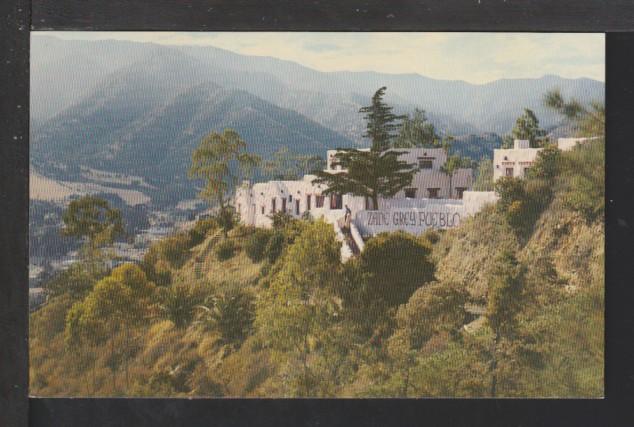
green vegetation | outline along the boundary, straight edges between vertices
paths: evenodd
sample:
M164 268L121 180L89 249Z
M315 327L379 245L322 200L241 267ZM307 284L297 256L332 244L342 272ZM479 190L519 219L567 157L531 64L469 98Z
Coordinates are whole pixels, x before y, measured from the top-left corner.
M266 177L271 180L295 180L300 179L306 174L310 174L324 169L325 165L323 158L319 156L303 155L298 154L288 149L288 147L283 147L273 153L272 158L263 164L262 169Z
M356 149L342 149L338 151L331 165L334 168L343 168L345 172L335 174L323 171L316 171L317 178L312 183L319 184L326 184L326 188L323 194L351 194L367 198L372 201L372 209L378 209L378 197L392 197L411 183L415 170L413 166L397 158L402 152L394 150L385 151L394 147L395 133L400 127L399 121L405 117L395 115L391 112L392 108L382 101L386 88L382 86L373 96L371 105L360 109L360 113L364 113L367 124L367 130L364 136L371 139L371 149L367 151L360 151Z
M217 216L219 223L225 234L232 228L235 221L226 200L227 195L235 188L241 177L253 170L260 163L260 158L247 152L247 144L233 129L225 129L222 133L212 132L202 139L199 146L194 150L189 175L191 179L205 179L205 185L199 194L200 197L216 205L219 209Z
M538 119L533 111L527 108L526 108L521 116L518 117L510 135L504 135L502 148L513 148L513 139L528 140L530 147L534 148L542 145L542 139L546 136L546 131L540 128Z
M398 136L394 139L393 147L398 148L422 147L429 148L439 148L443 145L441 139L437 134L433 123L429 122L424 111L417 108L412 116L407 116L403 117Z
M323 221L276 215L270 231L241 226L223 227L216 217L155 243L139 265L126 264L110 270L81 262L47 284L52 291L49 301L30 315L31 392L37 396L177 396L320 397L599 397L603 395L604 267L604 139L598 138L563 153L552 147L545 148L525 180L503 179L496 185L501 200L447 231L429 231L418 238L402 232L380 234L369 239L363 252L343 265L340 260L340 245L331 226ZM230 247L231 256L217 256ZM574 119L586 123L586 115Z
M215 252L216 256L219 261L224 261L232 258L235 254L237 248L233 241L229 240L224 240L216 245Z

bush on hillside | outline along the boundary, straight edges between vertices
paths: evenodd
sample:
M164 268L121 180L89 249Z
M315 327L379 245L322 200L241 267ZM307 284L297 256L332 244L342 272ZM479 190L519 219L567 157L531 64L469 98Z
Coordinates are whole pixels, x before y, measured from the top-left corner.
M469 295L462 286L450 283L441 283L435 282L417 289L406 304L400 306L396 315L398 327L406 332L409 339L411 348L420 349L433 335L442 333L455 334L464 323L467 316L464 306Z
M282 252L285 246L286 238L284 232L277 230L273 232L268 241L265 248L264 253L265 256L270 263L274 263L278 259Z
M220 333L222 341L227 344L237 344L242 342L251 332L255 316L255 310L254 299L252 295L240 290L234 290L226 293L212 297L207 303L206 322Z
M197 221L193 228L189 232L190 242L191 246L195 246L203 242L207 236L209 232L218 228L218 223L214 219L210 218Z
M266 249L269 241L273 233L271 230L261 229L257 229L254 233L250 235L245 244L245 252L250 259L254 262L258 262L264 259Z
M229 259L233 257L237 251L237 247L233 241L226 239L216 245L215 250L216 258L220 261L224 261Z
M163 288L160 297L160 309L164 318L171 321L178 329L182 329L188 326L194 318L196 306L202 302L201 296L196 291L186 284L175 284L168 288Z
M601 139L576 148L565 154L565 168L561 177L564 189L563 199L565 204L568 208L581 213L588 222L595 220L604 214L605 187L605 141Z
M551 201L552 195L552 182L545 178L529 178L525 180L513 177L503 177L498 180L495 185L496 191L500 197L497 206L498 211L504 214L508 223L513 229L518 236L527 237L532 230L535 223L541 214ZM544 171L545 177L549 176Z
M378 234L367 242L364 250L358 258L345 264L344 270L346 279L340 291L345 304L353 321L362 328L364 334L372 333L375 328L386 321L388 311L408 301L414 291L434 279L434 265L430 258L431 248L429 243L403 232Z

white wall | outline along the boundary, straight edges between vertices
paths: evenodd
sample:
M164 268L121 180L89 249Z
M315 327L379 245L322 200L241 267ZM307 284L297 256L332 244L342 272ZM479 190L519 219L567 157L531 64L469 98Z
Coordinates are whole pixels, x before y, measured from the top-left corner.
M578 138L558 138L557 143L559 150L566 151L572 149L579 144L582 144L586 142L592 140L600 138L598 137L582 137Z
M494 170L494 182L501 177L506 176L506 168L513 168L512 177L524 177L524 172L525 168L530 168L537 157L538 152L542 149L536 148L524 148L514 149L495 149L494 152L493 166Z
M237 189L234 203L243 223L261 227L270 227L272 222L269 217L272 213L272 200L275 199L276 211L281 211L283 204L282 200L286 200L286 212L292 216L299 217L307 211L307 195L311 196L310 214L315 218L326 217L332 222L344 215L346 204L353 213L366 209L365 198L346 194L342 196L342 210L334 210L330 208L330 196L325 196L324 205L320 209L316 205L316 196L320 196L325 189L325 185L312 185L315 175L306 175L302 180L290 181L270 181L251 185L245 183ZM418 169L409 188L416 188L415 200L426 200L430 195L429 188L438 188L438 199L447 199L457 196L457 188L470 189L473 183L472 169L457 169L452 178L440 170L447 158L444 148L413 148L397 150L405 152L398 158L418 167L420 159L432 160L432 169ZM392 198L379 200L379 207L392 206L394 200L407 200L403 189ZM340 169L333 170L331 163L338 150L327 150L327 171L336 172ZM296 210L296 200L299 200L299 214Z

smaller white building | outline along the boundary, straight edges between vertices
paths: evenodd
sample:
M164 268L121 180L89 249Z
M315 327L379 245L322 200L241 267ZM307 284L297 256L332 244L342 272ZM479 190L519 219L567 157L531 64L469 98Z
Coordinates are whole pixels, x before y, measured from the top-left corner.
M528 170L533 164L537 157L540 148L530 148L528 140L514 140L514 147L511 149L495 149L493 161L493 176L495 181L502 177L518 177L523 178Z
M495 149L493 161L493 176L495 181L502 177L516 177L523 178L526 174L537 158L539 152L543 148L531 148L528 140L516 140L514 142L514 147L510 149ZM585 138L558 138L557 143L557 147L562 151L567 151L572 149L578 145L599 137L587 137Z

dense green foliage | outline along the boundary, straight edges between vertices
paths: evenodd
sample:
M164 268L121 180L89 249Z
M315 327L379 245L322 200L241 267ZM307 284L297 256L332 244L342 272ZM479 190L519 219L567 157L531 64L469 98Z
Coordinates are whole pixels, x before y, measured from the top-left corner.
M220 261L224 261L229 259L234 256L237 249L235 243L230 240L224 240L217 244L215 250L216 257Z
M273 233L266 229L258 229L252 234L251 234L245 243L245 247L244 248L247 255L253 262L258 262L264 259L266 249L269 242L272 237Z
M406 115L402 120L398 136L394 139L393 147L398 148L420 147L431 148L439 148L442 142L440 137L437 134L434 126L426 117L425 110L416 109L412 116Z
M528 140L530 147L538 147L542 145L542 140L546 134L546 131L540 128L539 121L535 114L532 110L526 108L521 116L518 117L510 135L505 136L502 148L513 148L513 139L524 140Z
M99 396L398 397L599 397L603 395L604 269L604 139L599 137L564 153L552 148L544 149L526 179L502 179L496 184L501 199L449 231L429 231L418 238L402 232L380 234L367 240L363 253L341 264L339 243L331 225L323 221L277 216L270 231L238 226L224 232L214 222L197 224L193 230L173 235L154 244L140 265L123 265L109 271L103 263L81 263L50 281L51 299L30 316L31 393L38 396ZM233 247L233 257L216 256L223 246Z

